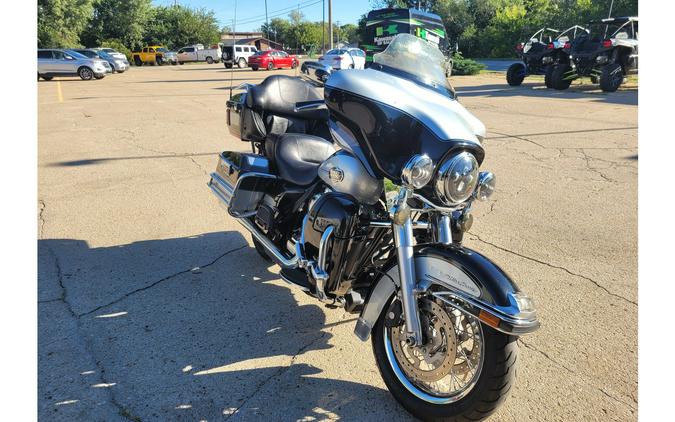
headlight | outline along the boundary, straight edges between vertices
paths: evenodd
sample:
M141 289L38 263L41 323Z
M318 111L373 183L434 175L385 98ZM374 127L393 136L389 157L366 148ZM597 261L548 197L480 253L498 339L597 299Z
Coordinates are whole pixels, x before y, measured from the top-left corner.
M432 179L434 167L432 161L427 155L414 155L404 167L402 173L402 178L404 185L410 186L417 189L421 188L427 184Z
M447 204L453 205L461 203L470 198L474 191L478 182L478 164L474 156L467 152L462 152L445 161L441 166L439 170L435 185L436 192L440 199Z
M493 173L489 172L480 172L478 180L478 185L476 189L475 194L476 199L483 201L487 200L493 193L495 189L496 183L496 178Z

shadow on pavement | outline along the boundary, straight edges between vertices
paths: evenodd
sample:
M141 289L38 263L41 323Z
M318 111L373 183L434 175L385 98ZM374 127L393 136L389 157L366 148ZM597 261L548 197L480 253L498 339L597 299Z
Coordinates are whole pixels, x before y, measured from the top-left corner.
M332 327L354 321L351 317L327 325L323 308L315 304L300 304L290 289L278 281L277 268L264 261L237 230L168 239L142 241L107 247L90 247L85 241L69 239L47 239L38 241L39 261L38 273L39 311L38 337L39 373L38 386L40 420L71 420L84 417L91 420L111 420L118 416L105 414L100 397L92 394L105 391L118 409L127 418L145 420L217 420L235 412L232 419L257 420L309 420L338 417L348 420L378 419L394 417L407 418L385 390L369 385L321 377L321 369L296 361L306 354L319 351L321 356L312 359L331 365L331 359L345 358L329 344Z
M532 83L524 83L520 86L516 87L509 86L505 80L503 84L484 84L469 86L461 86L457 88L458 98L467 97L505 97L518 96L567 99L589 99L596 101L614 104L629 105L638 105L638 88L622 88L618 91L613 93L605 93L601 91L597 85L573 85L566 90L561 91L545 88L543 81Z

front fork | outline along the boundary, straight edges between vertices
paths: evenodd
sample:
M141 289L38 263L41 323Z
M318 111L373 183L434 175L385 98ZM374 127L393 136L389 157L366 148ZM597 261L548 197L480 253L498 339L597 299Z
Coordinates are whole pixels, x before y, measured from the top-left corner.
M401 284L401 301L403 305L403 313L405 322L406 342L409 346L418 346L422 344L422 328L417 301L417 279L415 275L415 262L413 254L413 248L415 241L412 230L412 221L410 215L410 208L408 204L408 196L413 192L403 187L399 192L395 202L390 210L391 223L394 234L394 243L398 260L398 273Z

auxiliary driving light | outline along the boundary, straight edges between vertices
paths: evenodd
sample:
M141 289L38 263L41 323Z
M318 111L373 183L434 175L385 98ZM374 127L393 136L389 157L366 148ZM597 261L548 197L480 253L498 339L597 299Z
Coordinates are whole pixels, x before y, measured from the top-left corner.
M483 201L487 200L493 193L495 189L496 183L496 178L493 173L489 172L480 172L478 180L478 185L476 189L475 194L476 199Z
M434 169L433 162L427 155L416 155L411 158L405 166L402 172L402 180L405 185L418 189L426 185L432 178Z

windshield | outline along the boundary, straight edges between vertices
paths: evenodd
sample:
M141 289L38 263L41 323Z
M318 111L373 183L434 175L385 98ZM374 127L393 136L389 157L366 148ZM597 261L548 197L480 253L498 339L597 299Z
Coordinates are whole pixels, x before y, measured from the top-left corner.
M75 58L82 59L87 59L89 58L82 54L72 50L66 50L66 52Z
M454 91L447 79L447 68L448 64L446 58L436 45L409 34L398 34L382 53L373 54L373 63L380 66L380 70L396 74L427 86L444 94L454 98Z
M90 58L94 58L98 57L98 54L96 52L88 50L83 50L81 51L77 51L77 53L79 53L85 56Z

